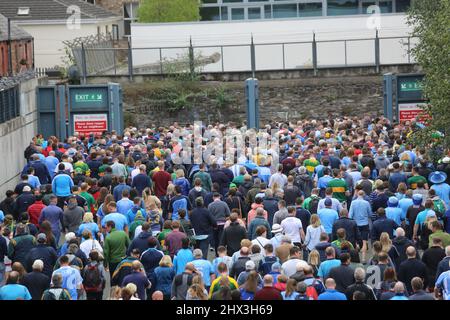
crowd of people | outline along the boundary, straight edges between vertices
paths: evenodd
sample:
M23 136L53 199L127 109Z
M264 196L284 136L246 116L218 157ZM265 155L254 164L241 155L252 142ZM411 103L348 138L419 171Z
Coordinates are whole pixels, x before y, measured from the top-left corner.
M430 150L417 148L408 142L409 133L420 129L414 121L395 125L381 117L376 119L345 118L322 121L304 120L293 123L270 123L263 130L279 132L279 164L274 165L273 152L244 145L247 160L224 161L214 156L198 164L174 164L174 154L180 152L180 141L174 140L172 134L181 125L145 129L127 128L123 133L107 132L97 135L75 135L63 140L37 135L23 153L27 163L14 190L8 190L0 206L0 300L100 300L105 299L130 300L450 300L450 153L435 163L429 156ZM228 128L245 131L245 127L230 123L210 125L202 129L223 131ZM186 125L184 129L191 130L193 125Z

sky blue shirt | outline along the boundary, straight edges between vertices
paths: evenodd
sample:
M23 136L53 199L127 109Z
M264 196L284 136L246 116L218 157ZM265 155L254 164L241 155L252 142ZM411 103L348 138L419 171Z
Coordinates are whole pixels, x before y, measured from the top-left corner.
M127 218L123 215L119 213L110 213L103 218L101 223L102 227L105 227L107 222L110 221L114 221L116 230L120 230L123 231L126 225L127 226L128 225Z
M18 284L9 284L0 288L0 300L31 300L32 298L28 290L25 286Z
M450 205L450 187L448 184L444 183L440 184L436 184L431 187L432 190L433 188L436 192L436 195L443 201L444 201L447 207L449 207Z
M122 214L125 215L126 215L129 210L133 207L133 201L127 198L123 198L117 202L117 212Z
M335 267L340 266L341 264L340 260L334 259L329 259L331 260L326 260L321 263L319 267L318 273L318 277L323 278L321 279L326 279L331 269Z
M185 268L186 264L193 261L194 259L192 252L190 249L180 249L174 258L173 266L175 271L177 275L183 273Z
M79 227L76 235L81 237L84 230L86 229L90 231L93 237L93 239L97 240L97 233L99 232L99 228L97 224L93 222L89 222L91 223L82 223Z
M39 178L33 175L28 175L28 182L33 189L36 189L40 187L41 185Z
M443 290L443 296L444 300L450 300L450 270L440 274L440 275L436 281L436 282L435 286Z
M332 180L333 179L332 177L328 175L329 176L324 176L318 179L318 188L321 189L326 189L328 185L328 182Z
M208 260L202 259L197 259L193 261L192 262L198 271L201 272L202 276L205 286L210 286L211 284L211 274L214 274L214 268L212 264Z
M425 210L420 212L417 216L415 222L415 224L420 225L422 225L426 220L429 215L435 215L434 211L433 211L429 209L425 209Z
M294 300L296 300L296 298L299 294L299 293L294 291L289 297L286 297L286 292L284 291L282 292L281 293L283 300L289 301Z
M61 197L65 197L71 195L71 189L74 185L72 178L69 175L65 174L59 174L53 179L52 184L52 190L56 196Z
M409 300L405 295L401 294L398 294L394 296L389 300Z
M47 156L49 157L46 157L45 162L44 162L48 169L51 177L53 178L55 174L55 172L54 172L59 163L59 160L55 157L51 156Z
M257 168L258 172L258 176L264 183L269 184L270 176L271 178L271 173L270 168L266 167L258 166ZM280 187L282 187L281 185Z
M354 219L356 222L358 226L365 226L369 224L369 217L371 216L372 212L371 206L369 202L361 198L352 201L350 208L349 214L349 218Z
M395 221L399 226L401 225L402 217L402 209L397 207L389 207L385 209L386 213L386 217Z
M63 279L62 288L67 289L69 292L73 301L78 299L77 291L77 287L78 287L82 284L83 280L78 270L69 266L65 266L58 269L53 272L52 276L56 274L61 274Z
M401 208L402 212L402 220L405 220L408 208L414 204L412 199L406 197L400 200L399 201L399 208Z
M323 208L325 209L321 209L318 211L318 215L325 230L328 234L332 234L332 227L335 221L339 219L338 213L334 210L329 208Z
M318 296L318 300L347 300L346 295L333 289L327 289L326 291Z

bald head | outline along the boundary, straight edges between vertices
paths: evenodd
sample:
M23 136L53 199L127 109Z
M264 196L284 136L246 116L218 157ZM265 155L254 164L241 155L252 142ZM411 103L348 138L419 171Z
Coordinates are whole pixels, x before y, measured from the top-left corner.
M273 285L273 277L271 275L267 274L268 275L265 275L263 279L264 283L264 286L267 287L272 287Z
M163 293L160 291L155 291L152 295L152 300L163 300L164 298Z
M403 293L404 293L405 289L404 284L402 282L398 281L394 286L394 291L396 294Z
M406 253L409 259L417 257L416 256L416 250L413 246L409 246L406 250Z
M335 289L336 287L336 283L334 279L332 278L328 278L325 283L326 288L329 289Z

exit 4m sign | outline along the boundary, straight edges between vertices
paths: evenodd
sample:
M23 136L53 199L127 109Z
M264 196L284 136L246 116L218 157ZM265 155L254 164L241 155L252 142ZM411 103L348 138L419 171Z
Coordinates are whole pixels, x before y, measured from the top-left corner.
M103 100L103 94L98 94L93 93L95 94L76 94L75 97L75 102L79 103L90 102L102 102Z
M415 81L405 81L400 84L400 90L404 92L413 91L421 91L423 88L421 82Z

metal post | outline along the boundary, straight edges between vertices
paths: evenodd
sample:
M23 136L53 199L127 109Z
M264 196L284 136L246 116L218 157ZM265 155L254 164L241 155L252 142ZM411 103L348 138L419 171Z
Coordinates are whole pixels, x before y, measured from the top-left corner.
M282 47L283 62L283 70L285 70L285 45L283 42Z
M195 71L194 54L194 49L192 43L192 38L190 38L189 55L189 63L190 75L192 79L194 76Z
M114 62L113 60L114 66L114 74L117 75L116 64L116 48L113 48L113 58Z
M379 73L380 71L380 43L378 33L378 29L376 30L375 45L375 60L376 72Z
M344 40L345 57L345 66L347 67L348 62L347 57L347 40Z
M86 54L85 50L84 43L81 44L82 56L82 72L83 84L86 84L87 80L87 71L86 58Z
M250 53L251 55L251 64L252 78L255 78L256 69L255 52L255 48L253 38L253 34L251 37Z
M133 67L132 54L132 50L130 42L130 40L128 40L128 64L129 80L132 81L133 79Z
M316 40L315 33L313 33L312 50L313 67L314 71L314 74L316 77L318 69L317 54L317 44Z
M12 56L12 50L11 31L11 19L9 18L7 19L8 25L8 75L11 76L13 75Z
M411 54L410 49L411 51L411 46L410 37L408 37L408 63L411 63Z

